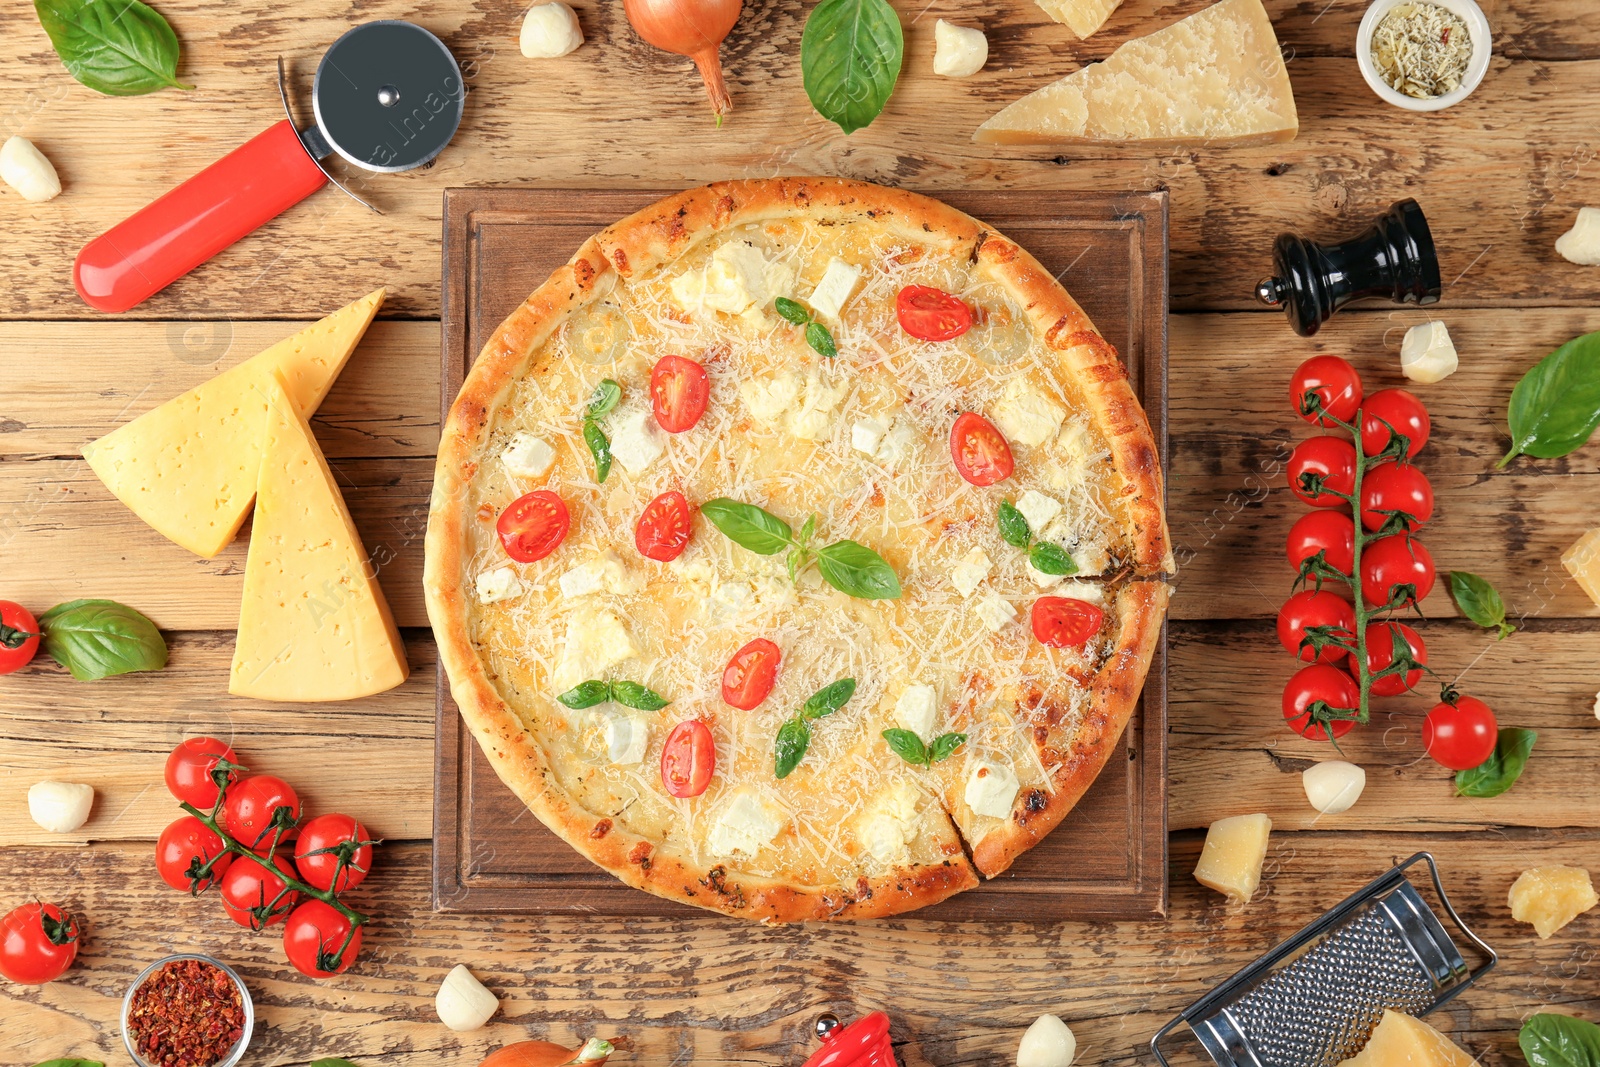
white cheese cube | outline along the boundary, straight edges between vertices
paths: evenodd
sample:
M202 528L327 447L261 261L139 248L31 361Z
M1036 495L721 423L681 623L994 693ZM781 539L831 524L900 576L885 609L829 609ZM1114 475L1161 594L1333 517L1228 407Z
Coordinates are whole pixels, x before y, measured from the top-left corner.
M804 388L804 381L794 371L785 371L769 379L755 379L741 384L739 393L753 419L769 428L776 427L790 409L796 405Z
M1201 884L1228 896L1231 901L1248 903L1258 887L1272 824L1267 814L1249 814L1216 820L1209 828L1202 853L1193 875Z
M1443 321L1431 321L1408 329L1401 347L1401 368L1405 378L1424 384L1435 383L1454 373L1459 367L1458 354Z
M707 837L707 847L715 855L728 857L738 852L752 857L772 841L785 825L785 820L762 800L751 788L741 788L733 793L729 800L725 802L714 819Z
M851 443L853 448L869 456L875 456L884 437L888 432L888 426L878 419L869 417L855 421L852 427Z
M42 202L51 200L61 192L60 180L54 166L30 140L14 134L0 146L0 179L15 190L28 202Z
M1064 576L1046 574L1033 566L1031 560L1027 560L1024 565L1026 574L1036 587L1043 589L1049 589L1063 581Z
M564 598L572 599L603 591L625 595L635 591L635 585L628 573L626 566L613 550L607 549L596 557L565 572L559 579L559 587Z
M649 409L636 409L618 419L611 437L610 447L613 456L629 474L637 475L643 473L666 449L666 436L657 425Z
M909 861L910 855L909 845L920 835L918 810L921 794L914 786L902 781L893 784L871 802L855 824L856 837L871 856L881 863L890 864Z
M846 394L847 387L830 385L822 380L818 372L814 369L807 377L801 406L788 418L789 433L798 438L808 440L818 440L829 436L832 420L831 414Z
M1009 817L1020 786L1019 778L1008 764L1003 764L980 758L973 761L965 788L964 799L969 808L977 815L1004 819Z
M916 429L907 419L897 418L893 422L877 451L877 459L891 465L909 460L915 456L920 440Z
M501 462L509 474L518 479L535 479L545 477L556 459L555 450L544 440L528 432L517 432L512 438L501 454Z
M897 700L895 707L896 719L901 727L914 733L926 744L931 743L936 735L937 713L936 692L933 686L922 684L911 684L904 689Z
M620 765L638 764L644 760L649 744L649 729L638 717L624 713L607 713L603 713L602 733L608 756L612 763Z
M675 299L685 310L694 311L705 309L738 315L753 307L761 310L778 294L769 288L769 283L783 281L786 271L775 270L764 254L748 241L731 240L716 248L705 268L678 276L669 285Z
M1087 421L1082 419L1076 419L1064 427L1057 439L1055 447L1076 465L1088 462L1093 456L1093 447Z
M977 613L980 619L991 631L998 632L1018 619L1017 610L1007 601L992 593L985 596L980 602L977 608Z
M992 569L992 562L984 551L980 548L971 551L953 566L950 573L952 585L965 597L970 597Z
M1593 266L1600 265L1600 208L1585 207L1580 210L1572 228L1556 240L1555 249L1564 258L1575 264Z
M580 47L584 40L578 17L571 7L562 2L548 2L531 7L524 18L519 39L520 52L527 58L557 58L568 54Z
M831 320L837 320L844 306L853 294L862 274L861 269L837 257L832 257L808 301L813 311L818 315Z
M935 26L935 53L933 69L935 74L952 77L968 77L982 68L987 60L988 48L986 36L981 29L961 26L939 19Z
M584 681L603 677L615 666L636 656L638 652L621 620L611 610L585 605L577 608L569 618L561 656L553 672L553 683L557 692L563 692Z
M1093 604L1104 606L1107 600L1107 593L1105 583L1072 579L1063 579L1063 583L1055 590L1053 595L1080 600Z
M1062 504L1054 498L1031 489L1024 492L1017 500L1015 506L1027 521L1032 532L1037 536L1062 511Z
M1057 432L1066 416L1066 411L1049 398L1039 394L1023 376L1012 380L993 412L995 423L1010 443L1037 446L1052 438Z
M510 566L504 566L478 574L475 582L475 589L479 603L490 604L509 599L521 593L521 583L515 571Z

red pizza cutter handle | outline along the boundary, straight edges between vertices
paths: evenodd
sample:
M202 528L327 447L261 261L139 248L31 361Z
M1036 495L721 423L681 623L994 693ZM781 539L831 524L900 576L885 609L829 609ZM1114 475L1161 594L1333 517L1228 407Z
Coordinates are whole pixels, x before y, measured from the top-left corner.
M302 143L291 121L280 121L89 243L80 252L74 264L74 283L83 301L109 314L127 311L322 187L329 180Z

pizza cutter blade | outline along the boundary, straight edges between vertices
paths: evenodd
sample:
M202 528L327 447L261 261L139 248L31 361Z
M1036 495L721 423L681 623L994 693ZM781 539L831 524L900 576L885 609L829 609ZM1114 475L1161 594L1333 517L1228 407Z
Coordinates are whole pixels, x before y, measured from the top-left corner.
M113 314L130 309L330 182L366 204L325 170L321 161L335 155L364 170L383 173L412 169L435 159L456 133L464 110L465 86L456 60L441 40L423 27L401 20L379 20L352 27L331 46L318 65L312 92L314 124L298 131L291 112L280 58L279 85L286 117L82 248L74 264L74 284L85 303Z

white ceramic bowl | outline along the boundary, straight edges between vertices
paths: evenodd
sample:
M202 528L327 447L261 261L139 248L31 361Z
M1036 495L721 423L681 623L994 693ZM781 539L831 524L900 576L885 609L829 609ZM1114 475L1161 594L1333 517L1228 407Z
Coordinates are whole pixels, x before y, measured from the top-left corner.
M241 1037L226 1056L214 1067L235 1067L243 1058L253 1036L254 1014L252 998L242 979L231 967L212 957L190 953L181 953L158 959L143 970L130 986L123 1000L121 1018L122 1034L127 1052L137 1067L155 1067L140 1054L128 1029L128 1017L134 993L156 969L170 962L193 959L218 967L230 978L240 993L244 1019Z
M1473 46L1467 69L1460 86L1454 92L1431 98L1414 98L1395 90L1383 80L1372 57L1372 40L1377 27L1395 6L1416 0L1373 0L1360 24L1356 44L1356 53L1360 69L1367 83L1380 98L1402 109L1419 112L1429 112L1445 109L1463 100L1478 88L1487 72L1492 52L1492 31L1486 16L1474 0L1427 0L1456 14L1467 26Z

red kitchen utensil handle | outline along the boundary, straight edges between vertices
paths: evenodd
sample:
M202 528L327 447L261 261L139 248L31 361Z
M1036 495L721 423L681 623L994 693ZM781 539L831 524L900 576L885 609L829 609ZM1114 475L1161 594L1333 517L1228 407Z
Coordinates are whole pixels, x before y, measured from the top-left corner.
M115 314L132 308L325 185L328 179L301 141L292 123L283 119L89 243L80 252L74 264L74 283L84 302L99 310Z

